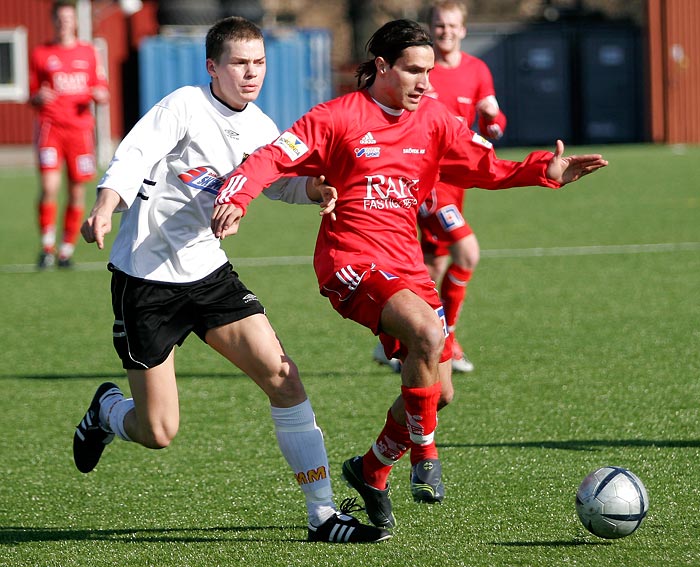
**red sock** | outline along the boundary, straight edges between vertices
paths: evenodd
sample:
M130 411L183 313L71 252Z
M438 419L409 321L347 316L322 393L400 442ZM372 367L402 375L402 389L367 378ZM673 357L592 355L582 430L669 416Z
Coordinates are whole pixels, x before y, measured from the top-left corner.
M436 459L438 454L434 439L434 435L437 424L437 406L441 391L441 383L438 382L432 386L425 388L409 388L402 385L402 395L406 410L407 425L412 443L411 448L411 463L415 464L423 459Z
M53 201L48 203L39 203L38 208L38 220L40 232L42 236L48 233L51 233L55 231L57 212L57 204ZM53 246L47 246L44 248L53 248ZM50 249L45 251L51 251Z
M389 409L384 427L373 446L363 457L363 475L367 483L381 490L386 488L387 480L393 464L399 460L411 446L411 442L408 430L406 426L397 422Z
M64 218L63 241L64 243L75 244L78 238L84 212L83 207L73 206L69 205L65 211Z
M446 321L448 328L453 328L456 324L466 296L467 289L467 285L472 275L472 270L465 269L453 263L449 267L443 279L441 286L441 299L444 309Z

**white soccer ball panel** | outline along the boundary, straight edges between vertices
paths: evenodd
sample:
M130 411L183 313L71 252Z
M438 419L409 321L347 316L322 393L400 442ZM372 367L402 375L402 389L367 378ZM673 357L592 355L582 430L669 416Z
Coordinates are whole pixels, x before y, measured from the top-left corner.
M645 487L636 475L625 469L618 467L605 467L592 472L584 479L576 494L576 507L578 515L585 528L597 536L610 539L627 536L638 528L648 511L648 497Z

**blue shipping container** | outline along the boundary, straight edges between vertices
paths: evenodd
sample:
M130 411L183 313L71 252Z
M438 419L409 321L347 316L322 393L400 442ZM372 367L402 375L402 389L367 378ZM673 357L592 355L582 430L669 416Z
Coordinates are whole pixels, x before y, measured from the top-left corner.
M332 98L331 39L328 30L315 29L295 30L265 32L267 72L261 93L256 103L272 118L282 131L314 105ZM141 116L165 96L177 88L187 85L208 84L210 80L205 63L205 38L201 36L155 36L144 39L139 48L139 75L140 85L139 106Z

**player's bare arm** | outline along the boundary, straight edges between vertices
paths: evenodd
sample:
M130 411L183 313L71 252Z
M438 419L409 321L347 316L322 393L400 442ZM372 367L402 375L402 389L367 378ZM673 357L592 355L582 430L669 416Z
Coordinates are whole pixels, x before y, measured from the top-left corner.
M104 248L104 236L110 232L112 227L111 218L113 213L122 202L120 195L114 190L107 188L100 188L97 199L88 217L81 227L81 233L86 242L91 243L95 242L100 250Z
M548 178L563 185L576 181L583 176L594 172L603 167L607 166L608 162L599 154L572 155L564 157L564 144L561 140L557 140L554 154L548 166L546 174Z
M335 220L335 215L334 211L337 198L337 189L325 183L325 175L307 179L306 189L307 197L311 200L319 203L321 210L319 214L322 216L330 214L332 219Z
M232 204L224 204L214 206L211 222L211 227L212 231L216 237L222 240L227 236L236 234L238 230L243 213L242 209Z

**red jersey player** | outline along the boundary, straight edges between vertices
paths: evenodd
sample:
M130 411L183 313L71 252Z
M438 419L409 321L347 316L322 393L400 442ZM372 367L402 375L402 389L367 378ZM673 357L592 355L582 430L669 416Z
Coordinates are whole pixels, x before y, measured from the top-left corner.
M435 64L431 38L421 25L408 19L386 23L369 39L368 50L373 57L358 68L359 90L314 107L272 143L257 150L224 180L212 217L213 235L222 238L235 232L249 202L274 180L284 175L326 175L327 183L337 189L334 214L322 217L313 261L321 292L337 311L378 334L387 354L402 358L402 391L389 410L383 430L366 453L343 462L342 475L361 494L370 520L379 527L394 527L395 521L389 496L388 476L394 463L411 448L411 489L415 501L440 502L445 494L435 440L438 402L447 403L452 395L442 387L440 375L451 372L451 349L440 299L422 259L416 233L417 210L440 176L446 181L464 187L500 188L537 185L556 188L608 164L599 154L563 157L563 142L557 141L556 152L535 151L522 162L498 160L489 142L473 132L443 104L424 96L429 86L428 75Z
M75 244L78 237L84 209L84 183L93 178L96 172L94 134L94 119L91 109L91 102L106 103L109 97L105 75L99 63L94 47L77 39L77 19L75 2L59 1L53 3L52 14L56 38L51 42L37 46L32 52L30 60L30 101L38 110L37 130L35 140L41 179L41 190L38 207L38 216L42 248L37 266L42 269L52 266L58 251L58 267L69 267ZM60 248L56 252L56 231L57 203L61 182L62 161L66 163L69 194L63 221L63 233Z
M470 372L475 367L465 354L454 334L467 291L467 286L478 263L480 255L479 242L463 215L464 192L462 187L439 182L437 188L421 209L418 217L424 261L434 281L438 283L449 333L453 336L452 369L458 372ZM431 89L430 95L447 105L454 114L462 118L470 126L474 124L478 114L479 131L487 138L499 139L505 131L506 119L497 102L492 76L486 64L480 59L461 51L461 41L466 35L467 8L463 3L447 0L433 4L427 16L435 46L436 65L430 75Z

